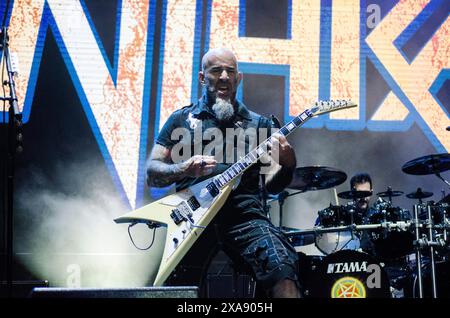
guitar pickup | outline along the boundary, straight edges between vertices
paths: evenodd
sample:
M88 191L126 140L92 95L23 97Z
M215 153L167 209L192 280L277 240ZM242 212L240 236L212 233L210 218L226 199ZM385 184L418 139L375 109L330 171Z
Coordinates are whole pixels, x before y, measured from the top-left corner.
M170 215L171 219L172 218L176 225L177 225L184 221L185 219L185 218L180 212L178 209L173 209L171 214Z
M190 197L187 201L187 202L191 209L193 211L197 210L200 206L200 204L196 198L194 197L196 196L194 196Z
M219 193L219 189L217 187L214 183L215 182L210 182L212 183L209 183L206 187L209 193L212 197L216 197Z

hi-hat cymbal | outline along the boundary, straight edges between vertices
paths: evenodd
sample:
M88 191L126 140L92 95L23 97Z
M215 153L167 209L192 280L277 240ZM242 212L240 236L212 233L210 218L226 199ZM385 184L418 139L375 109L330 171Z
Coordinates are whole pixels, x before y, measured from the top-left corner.
M372 195L372 191L365 191L349 190L351 191L346 191L338 193L338 197L344 199L355 199L369 197Z
M450 154L446 153L440 154L434 154L421 157L417 158L406 163L402 167L402 171L408 174L417 175L424 175L433 174L446 171L450 169Z
M419 187L416 191L408 194L406 196L411 199L422 199L430 197L434 194L431 192L422 191L421 187L420 189Z
M296 168L294 174L293 179L288 188L300 190L305 191L309 191L326 189L334 187L339 185L343 183L348 178L345 172L333 168L322 166L310 166L308 167L302 167Z

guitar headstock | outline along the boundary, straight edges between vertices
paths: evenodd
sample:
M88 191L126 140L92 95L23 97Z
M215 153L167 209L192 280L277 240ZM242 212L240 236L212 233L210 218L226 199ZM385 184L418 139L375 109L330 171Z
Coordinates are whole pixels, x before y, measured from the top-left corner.
M326 100L324 101L320 101L316 102L314 106L310 109L312 113L313 116L321 115L322 114L332 112L337 110L355 107L358 105L349 100Z

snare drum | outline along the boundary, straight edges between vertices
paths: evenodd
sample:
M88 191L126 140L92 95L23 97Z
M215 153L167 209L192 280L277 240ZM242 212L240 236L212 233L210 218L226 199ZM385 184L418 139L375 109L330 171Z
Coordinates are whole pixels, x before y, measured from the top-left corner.
M337 252L322 258L308 258L303 255L299 255L300 265L300 279L306 289L304 291L305 297L318 298L391 298L389 280L385 271L381 265L376 259L365 253L348 250Z

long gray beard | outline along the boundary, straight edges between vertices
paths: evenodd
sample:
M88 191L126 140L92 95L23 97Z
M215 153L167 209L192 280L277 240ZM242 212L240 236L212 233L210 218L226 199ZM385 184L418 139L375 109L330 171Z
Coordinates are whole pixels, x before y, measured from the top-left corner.
M225 122L229 121L233 118L234 114L234 108L232 104L227 100L222 99L220 98L216 98L216 102L212 107L212 109L217 118L220 122Z

